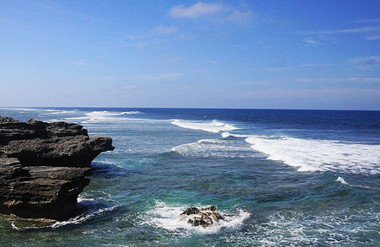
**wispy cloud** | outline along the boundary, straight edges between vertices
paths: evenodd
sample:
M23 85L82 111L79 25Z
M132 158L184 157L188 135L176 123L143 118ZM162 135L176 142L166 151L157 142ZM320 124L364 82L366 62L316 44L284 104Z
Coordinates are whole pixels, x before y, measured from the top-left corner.
M227 16L226 20L229 21L234 21L238 22L243 23L247 22L253 18L253 12L248 6L244 4L245 5L240 5L239 7L233 8L230 9L231 13Z
M314 39L310 38L311 37L307 37L303 39L305 40L304 41L307 43L315 45L315 44L319 44L319 42Z
M294 81L304 83L321 82L338 83L345 82L364 83L380 83L380 78L378 77L343 77L339 78L301 78Z
M174 33L178 32L178 29L175 27L171 26L167 26L160 24L162 25L157 26L154 30L153 28L153 32L163 34L167 34Z
M325 63L327 64L302 64L298 67L305 68L321 67L326 67L335 66L339 64L331 64Z
M165 81L174 80L184 76L184 74L182 73L162 73L158 74L142 75L140 75L135 77L135 79L139 80L156 82L157 81Z
M355 21L355 23L375 23L380 22L380 18L375 18L377 19L360 19Z
M315 35L334 34L350 34L367 33L376 31L380 31L380 26L366 26L368 27L353 28L341 29L331 30L327 30L311 31L301 32L301 34L308 35Z
M289 66L278 66L274 67L271 67L267 68L267 70L272 71L282 71L292 68Z
M380 56L368 56L364 57L359 57L350 59L348 62L352 64L365 65L380 65Z
M375 40L380 40L380 34L376 34L378 35L372 35L366 36L366 40L372 40L370 41Z
M212 3L198 2L189 6L179 5L174 7L169 11L169 15L173 17L180 18L194 19L207 16L218 15L223 21L227 21L244 23L252 19L253 15L253 11L252 11L247 4L241 4L237 6L233 6L227 5L220 3Z
M275 84L274 81L270 80L260 80L258 81L252 81L241 83L241 85L256 86L266 86Z
M172 8L169 12L170 15L174 17L183 18L197 18L203 16L217 13L223 10L223 5L220 3L208 3L198 2L193 5L186 7L183 5L176 6Z

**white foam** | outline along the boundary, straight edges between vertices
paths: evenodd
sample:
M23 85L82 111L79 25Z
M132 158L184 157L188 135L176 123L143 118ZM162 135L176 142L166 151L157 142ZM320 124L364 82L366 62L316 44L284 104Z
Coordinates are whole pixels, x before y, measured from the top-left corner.
M25 112L46 111L45 109L39 109L31 108L27 108L11 107L2 107L0 108L1 110L16 111Z
M50 109L46 109L47 113L43 113L46 115L58 115L71 114L75 114L79 112L77 109L69 110L60 110Z
M215 144L222 143L224 142L218 139L202 139L200 140L199 140L196 142L200 144L205 143L211 143Z
M83 123L99 123L118 122L122 122L131 120L130 118L126 118L121 116L126 115L141 114L141 112L137 111L124 112L120 112L100 111L92 111L94 112L85 113L85 115L83 116L75 117L65 118L65 120L74 120L74 121L78 120L82 122Z
M268 159L282 161L291 166L297 167L299 171L334 171L367 174L380 174L380 145L373 145L353 143L344 143L332 140L325 140L303 139L286 137L251 136L245 139L254 149L266 154Z
M210 121L196 121L178 120L179 119L172 121L172 124L183 128L197 130L201 130L209 132L216 133L223 131L232 131L238 129L238 128L230 124L224 123L216 120Z
M243 138L251 137L248 135L236 134L232 134L228 132L224 132L221 134L222 138L234 137Z
M170 206L165 203L161 201L156 201L155 208L147 212L147 217L148 224L171 231L181 231L194 232L204 234L210 234L215 233L223 229L232 229L240 227L246 219L250 218L250 213L242 210L238 210L235 214L229 214L225 216L225 220L221 220L206 228L204 228L201 226L195 227L187 223L189 217L180 214L188 207L186 206ZM220 211L223 216L224 212Z
M241 158L252 157L256 155L253 151L249 146L243 146L239 143L222 139L201 139L196 142L192 143L183 144L172 148L171 151L184 156L200 157L204 158L208 157L231 158Z
M129 115L138 114L142 114L142 112L138 111L126 111L128 112L123 112L119 114L122 115Z
M336 181L341 183L345 185L349 185L342 177L338 177L336 180Z

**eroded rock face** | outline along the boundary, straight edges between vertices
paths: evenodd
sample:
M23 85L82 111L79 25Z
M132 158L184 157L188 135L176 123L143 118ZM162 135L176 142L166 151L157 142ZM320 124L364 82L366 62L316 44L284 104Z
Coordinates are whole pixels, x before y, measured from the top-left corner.
M91 180L84 176L91 166L91 161L102 152L114 149L111 137L97 137L89 138L87 131L81 125L62 122L50 123L34 120L23 122L7 117L0 117L0 213L13 214L23 217L34 218L45 218L61 220L67 219L75 215L77 208L77 197Z

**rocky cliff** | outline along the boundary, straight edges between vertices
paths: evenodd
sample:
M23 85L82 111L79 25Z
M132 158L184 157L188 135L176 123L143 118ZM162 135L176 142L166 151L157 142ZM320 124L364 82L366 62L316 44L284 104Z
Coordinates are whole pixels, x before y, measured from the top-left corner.
M75 215L77 210L77 196L90 181L85 175L90 168L92 160L102 152L114 149L111 137L89 137L87 131L81 125L62 122L48 123L31 119L26 122L20 122L10 117L0 117L0 213L13 214L28 218L45 218L61 220L67 219Z

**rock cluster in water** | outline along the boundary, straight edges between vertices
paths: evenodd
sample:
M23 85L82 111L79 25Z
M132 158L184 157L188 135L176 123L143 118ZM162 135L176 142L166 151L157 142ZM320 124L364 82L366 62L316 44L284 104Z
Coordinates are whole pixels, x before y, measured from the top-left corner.
M190 207L181 213L181 215L186 215L191 217L189 218L187 222L193 226L201 226L205 228L208 227L221 220L224 220L224 218L221 214L217 212L217 210L216 206L210 206L210 207L198 209L197 207Z
M48 123L32 119L25 122L20 122L12 118L0 116L0 213L11 214L27 218L44 218L60 220L68 219L77 213L77 197L90 182L85 176L91 165L91 161L102 152L114 149L111 137L89 137L87 131L83 126L76 124L61 122Z

